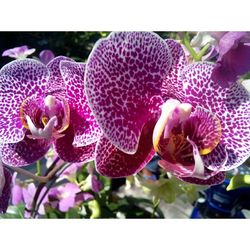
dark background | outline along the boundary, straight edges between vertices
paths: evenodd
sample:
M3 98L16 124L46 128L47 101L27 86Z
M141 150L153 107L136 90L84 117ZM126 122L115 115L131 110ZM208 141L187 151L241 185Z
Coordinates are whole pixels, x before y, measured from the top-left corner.
M56 56L62 55L70 57L76 61L80 61L84 62L87 58L93 47L96 41L101 38L105 37L111 32L0 32L0 68L14 59L7 57L1 57L2 53L6 50L12 48L21 46L26 45L30 48L35 48L36 52L29 57L37 56L38 58L40 52L45 49L49 49L53 51ZM171 32L156 32L163 38L173 37L177 33Z

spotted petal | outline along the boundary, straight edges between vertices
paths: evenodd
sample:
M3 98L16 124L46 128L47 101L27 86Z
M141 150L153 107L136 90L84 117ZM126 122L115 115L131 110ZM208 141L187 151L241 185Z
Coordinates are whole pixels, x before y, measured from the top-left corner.
M220 141L221 135L222 134L221 130L221 125L219 119L212 113L208 110L202 109L204 108L199 107L194 111L188 119L184 122L183 127L184 132L185 136L189 136L197 145L200 153L201 155L205 155L209 153L217 146Z
M152 134L155 122L149 122L144 128L142 132L137 152L133 155L124 153L114 146L112 144L104 135L97 144L96 151L96 167L98 172L102 175L115 178L118 177L123 177L131 175L136 173L140 171L153 157L155 153L153 147L152 142L152 138L147 135Z
M73 145L77 147L82 146L88 145L98 140L102 133L100 127L98 126L94 116L88 104L86 96L84 92L84 80L85 64L66 61L62 61L60 65L62 77L63 77L66 87L66 98L70 106L70 111L71 123L74 129L74 138Z
M172 59L170 51L165 41L155 34L148 32L113 32L105 39L101 39L95 46L88 60L85 77L85 88L88 100L98 123L104 132L106 138L116 147L124 152L132 154L137 151L141 131L146 121L150 120L151 114L148 110L153 108L149 101L153 96L160 95L162 83L171 66Z
M23 140L21 142L9 144L3 144L1 148L2 158L3 163L15 167L25 166L33 163L43 157L49 149L51 144L51 141L42 139L37 140L31 139L29 139L26 135Z
M73 61L73 60L67 57L63 56L58 56L50 61L47 65L47 67L50 73L50 77L48 83L46 87L46 92L47 94L64 96L65 94L65 84L60 71L60 67L59 66L61 61Z
M86 146L79 147L75 147L73 146L74 134L73 127L69 125L69 128L64 132L64 136L56 140L54 144L55 145L55 149L57 153L61 159L67 162L85 162L93 160L95 155L95 150L96 144L94 143L90 144Z
M8 170L4 169L5 180L5 184L1 194L0 195L0 213L5 213L8 207L9 201L11 194L11 186L12 176L10 172Z
M220 171L224 171L232 169L242 164L250 155L250 101L249 94L244 87L236 83L230 87L224 88L217 83L211 80L211 75L214 65L206 63L198 63L187 66L182 75L183 84L186 97L185 101L191 104L195 107L200 106L209 110L217 116L220 121L222 129L222 133L219 145L226 149L228 154L228 161ZM206 166L211 164L211 160L219 157L225 158L225 153L219 154L214 150L204 159ZM219 168L217 165L214 169L211 165L208 166L211 170ZM217 162L223 160L221 159L217 160Z
M172 39L167 39L166 42L171 51L172 57L173 59L171 68L169 72L166 76L163 83L162 90L162 95L165 102L168 98L172 98L176 99L176 98L181 101L184 100L184 94L182 82L180 78L181 72L187 63L186 57L184 51L179 43Z
M17 60L10 63L4 66L0 71L0 140L6 143L13 143L21 141L24 137L25 130L22 124L20 117L20 108L23 101L28 97L34 94L43 95L45 88L49 75L45 65L40 62L36 60L30 59L23 60Z

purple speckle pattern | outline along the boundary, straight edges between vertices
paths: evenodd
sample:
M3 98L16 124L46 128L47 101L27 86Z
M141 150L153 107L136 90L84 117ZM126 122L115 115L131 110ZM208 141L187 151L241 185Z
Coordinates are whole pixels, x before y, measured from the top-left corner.
M87 162L95 159L95 151L96 143L93 143L86 146L79 147L75 147L73 146L74 134L73 127L69 125L69 128L64 132L65 136L56 140L54 143L55 150L61 159L67 162Z
M66 61L62 61L60 65L61 73L65 83L66 87L66 98L68 102L70 107L70 111L71 123L74 129L74 137L73 146L78 147L88 145L97 141L100 137L102 132L96 121L94 116L88 104L86 96L84 90L84 80L85 64Z
M44 101L44 97L43 96L39 96L35 94L25 99L25 102L23 102L20 112L20 117L25 127L28 127L26 117L26 115L28 115L36 126L40 128L42 128L43 127L41 119L42 113L45 107Z
M23 101L28 97L34 94L42 95L44 93L46 84L49 76L48 70L47 70L45 65L40 62L36 60L30 59L26 59L22 60L16 60L4 66L0 71L0 140L4 143L13 143L21 141L24 138L25 130L22 125L20 118L20 107Z
M2 195L0 197L0 213L5 213L8 207L11 194L11 188L12 178L12 174L6 169L4 169L5 180L5 184L3 189L2 191Z
M155 153L152 143L152 138L148 135L152 134L154 126L156 122L152 120L146 124L142 131L137 152L133 155L124 153L117 148L104 136L98 141L96 149L96 157L95 162L97 171L102 175L113 178L125 177L136 173L140 171L153 157Z
M207 169L210 169L214 171L218 171L221 169L223 169L228 160L228 155L229 153L225 146L221 143L219 143L213 150L212 152L207 155L203 155L202 158L205 165ZM231 153L233 154L232 151ZM233 157L232 155L231 157Z
M51 143L51 141L42 139L37 140L31 139L26 136L25 136L23 140L17 143L3 144L1 147L2 160L4 164L16 167L26 166L36 161L45 155L48 150L49 150Z
M61 60L62 61L70 61L74 62L74 60L64 56L58 56L50 61L47 65L47 67L50 73L50 75L47 86L46 87L46 94L50 94L56 96L58 95L59 96L65 97L65 84L61 74L60 67Z
M126 153L135 153L138 147L139 139L143 126L151 117L149 102L153 96L161 94L161 88L163 80L171 67L172 57L166 42L157 35L150 32L112 32L108 37L97 42L88 60L85 76L85 89L90 106L96 118L98 123L102 129L106 138L116 147Z
M206 166L212 170L217 170L219 164L225 157L225 150L227 150L228 157L228 161L219 171L226 171L239 166L249 157L250 153L250 99L249 94L244 87L237 83L233 84L231 87L225 88L222 87L217 83L211 80L211 75L214 65L209 63L197 63L187 66L182 72L182 78L186 99L185 97L185 102L192 104L196 109L197 105L209 110L219 118L222 129L222 136L219 145L221 146L215 151L203 158Z
M166 39L165 41L170 49L171 50L172 58L173 59L171 68L169 72L166 76L163 83L162 90L162 96L164 100L165 101L170 98L178 99L178 100L182 101L184 98L185 94L184 94L182 82L180 78L181 72L183 70L187 63L186 57L184 51L179 43L172 39Z
M202 155L206 151L211 151L216 147L219 142L221 135L221 125L219 119L212 113L210 111L200 107L197 107L195 111L191 113L190 117L183 123L183 129L185 137L189 137L197 146Z

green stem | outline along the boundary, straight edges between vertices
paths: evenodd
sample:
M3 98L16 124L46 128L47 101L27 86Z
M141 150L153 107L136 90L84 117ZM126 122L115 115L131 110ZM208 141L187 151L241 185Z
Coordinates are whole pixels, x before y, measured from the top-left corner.
M39 159L36 163L37 173L36 172L37 176L41 176L41 164Z
M197 56L197 61L201 61L202 57L206 54L207 51L210 46L210 44L206 44L200 51Z
M151 218L155 218L156 217L155 214L158 207L160 203L160 199L159 198L155 204L153 201L153 210L151 216Z
M197 54L193 48L191 47L187 33L184 33L183 35L183 39L182 41L184 45L189 52L192 57L195 61L199 61L197 60L199 59Z

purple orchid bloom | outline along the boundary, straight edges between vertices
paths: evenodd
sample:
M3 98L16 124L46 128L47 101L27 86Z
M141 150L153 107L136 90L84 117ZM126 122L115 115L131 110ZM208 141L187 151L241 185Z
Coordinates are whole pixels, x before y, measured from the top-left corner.
M22 202L24 201L23 198L23 191L24 183L23 183L18 179L17 178L17 173L15 172L12 177L12 185L13 183L12 190L12 203L13 205L17 205Z
M47 65L32 59L16 60L4 66L0 71L0 139L3 143L1 147L2 160L5 164L16 167L28 165L43 157L52 144L60 158L68 162L85 162L94 159L95 143L100 135L101 131L88 105L84 92L84 84L83 80L84 76L85 65L81 63L76 63L72 59L61 56L55 58Z
M212 80L219 83L221 86L226 87L233 85L236 81L238 77L250 71L250 34L247 32L220 32L219 31L217 35L215 31L210 34L217 40L218 44L218 49L219 55L212 73Z
M151 160L156 150L161 157L160 165L165 169L179 178L188 182L206 185L219 184L225 177L225 171L239 166L249 157L250 141L250 131L249 126L250 106L249 95L243 87L235 83L229 88L223 88L210 78L215 65L206 63L198 63L186 66L186 60L184 52L180 45L171 39L164 40L155 34L148 32L113 32L105 39L101 39L95 46L88 60L85 77L85 88L89 103L98 123L103 131L103 135L97 144L95 164L99 173L110 177L122 177L137 173Z
M29 50L28 46L24 45L25 46L16 47L11 49L5 50L2 54L3 57L6 56L17 59L23 59L32 54L36 51L35 50L34 48L30 49Z
M68 212L70 208L72 208L76 206L78 202L87 201L85 200L93 199L93 195L86 193L81 193L81 188L80 190L79 186L73 183L67 183L65 184L54 188L50 190L49 194L49 198L53 203L53 207L57 208L57 206L59 210L63 212Z
M40 61L46 65L53 59L55 58L55 57L54 53L50 50L44 50L40 52L39 57Z
M24 182L23 182L17 178L17 174L16 171L13 175L12 180L12 185L13 183L12 190L12 204L16 206L17 205L21 203L25 203L25 210L24 217L26 218L30 218L30 211L32 208L33 201L36 191L36 187L33 182L28 184ZM40 206L38 210L38 214L43 215L45 214L44 204L48 201L48 195L46 195L43 199ZM39 195L38 200L40 200L46 191L46 187L44 187Z

